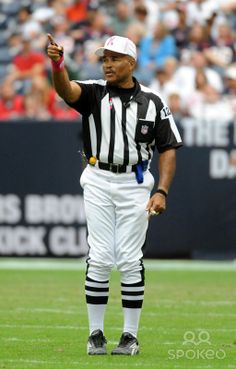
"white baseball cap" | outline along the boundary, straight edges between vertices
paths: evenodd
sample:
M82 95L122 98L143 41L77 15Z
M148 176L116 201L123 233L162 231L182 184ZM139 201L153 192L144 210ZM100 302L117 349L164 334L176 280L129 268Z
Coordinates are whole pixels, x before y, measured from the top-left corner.
M95 52L96 55L101 57L104 56L104 51L107 50L122 54L131 56L132 57L136 60L137 60L137 56L136 45L129 39L125 37L117 36L113 36L109 38L108 38L103 47L98 48Z

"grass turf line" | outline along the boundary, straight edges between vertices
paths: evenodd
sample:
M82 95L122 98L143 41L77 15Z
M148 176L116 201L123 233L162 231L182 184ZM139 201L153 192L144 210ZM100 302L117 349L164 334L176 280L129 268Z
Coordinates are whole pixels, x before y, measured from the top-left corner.
M84 368L94 369L100 367L117 369L121 368L190 369L232 369L236 368L236 312L235 271L222 271L146 270L146 285L144 305L140 325L139 337L141 348L140 356L133 357L114 357L110 355L102 357L89 357L86 353L86 344L88 333L86 307L84 296L84 271L54 270L0 270L0 369L65 369ZM120 300L119 273L113 271L110 287L110 296L106 314L105 331L108 341L109 353L118 340L122 330L122 312ZM193 344L183 345L184 335L188 331L193 332L197 337L200 332L207 331L210 343ZM197 357L199 351L211 349L212 358ZM225 359L216 358L216 352L225 352ZM177 359L177 353L184 355Z

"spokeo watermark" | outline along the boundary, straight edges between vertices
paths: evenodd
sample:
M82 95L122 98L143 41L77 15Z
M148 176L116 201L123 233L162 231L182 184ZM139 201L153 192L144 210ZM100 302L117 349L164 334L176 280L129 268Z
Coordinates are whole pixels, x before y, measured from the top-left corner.
M184 358L190 360L202 359L207 360L211 360L215 359L222 360L226 357L226 352L222 349L215 349L212 345L209 332L205 330L202 330L198 332L190 331L185 331L183 338L183 346L187 345L186 348L178 349L172 349L168 350L168 359L173 360ZM192 345L190 349L188 345ZM200 347L204 344L204 348ZM206 344L208 346L206 349Z

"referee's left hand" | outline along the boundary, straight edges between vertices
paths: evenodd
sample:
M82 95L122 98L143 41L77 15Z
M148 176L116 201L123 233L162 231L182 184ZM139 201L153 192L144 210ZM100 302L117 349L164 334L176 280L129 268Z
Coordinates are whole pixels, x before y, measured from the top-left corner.
M148 212L149 218L152 216L158 215L162 213L166 210L166 197L163 195L159 193L155 193L150 199L147 205L146 210Z

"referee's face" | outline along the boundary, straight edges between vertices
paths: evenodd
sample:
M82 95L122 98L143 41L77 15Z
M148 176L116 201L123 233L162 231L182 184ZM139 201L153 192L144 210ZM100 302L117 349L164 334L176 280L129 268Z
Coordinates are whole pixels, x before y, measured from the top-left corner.
M103 69L105 78L109 84L119 87L124 88L128 88L133 87L134 83L132 77L133 72L135 65L135 61L132 57L122 54L107 50L105 50L103 58Z

